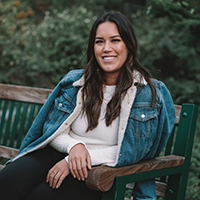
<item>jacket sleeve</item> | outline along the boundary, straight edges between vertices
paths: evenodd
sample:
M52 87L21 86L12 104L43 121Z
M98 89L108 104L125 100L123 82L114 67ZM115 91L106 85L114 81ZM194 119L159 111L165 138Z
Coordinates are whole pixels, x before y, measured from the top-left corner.
M40 110L33 123L27 133L19 150L19 154L23 151L24 151L27 146L28 146L40 137L42 133L43 124L44 124L46 117L49 112L50 109L53 104L55 99L59 93L61 89L62 84L63 86L63 81L67 79L67 74L57 85L52 92L45 103Z
M160 88L158 92L160 92L160 99L162 103L162 107L160 113L160 122L158 128L158 130L161 134L162 132L161 137L159 143L159 145L155 154L155 156L158 156L166 144L169 137L172 131L175 124L176 117L176 113L173 100L172 99L171 95L164 83L160 82Z

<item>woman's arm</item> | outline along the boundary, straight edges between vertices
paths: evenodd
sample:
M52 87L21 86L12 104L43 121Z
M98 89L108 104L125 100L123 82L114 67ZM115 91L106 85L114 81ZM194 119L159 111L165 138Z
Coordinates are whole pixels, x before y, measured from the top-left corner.
M116 161L117 151L118 147L116 144L115 146L111 146L99 149L87 149L89 153L91 158L92 166L99 165L103 165L114 166L114 165ZM68 163L68 160L69 156L68 156L65 158Z
M73 139L74 138L70 137L69 133L70 131L70 127L69 126L66 130L59 135L52 141L48 144L58 151L64 153L68 153L68 155L70 151L72 147L73 147L79 143L83 144L85 146L87 145L83 142L79 140Z

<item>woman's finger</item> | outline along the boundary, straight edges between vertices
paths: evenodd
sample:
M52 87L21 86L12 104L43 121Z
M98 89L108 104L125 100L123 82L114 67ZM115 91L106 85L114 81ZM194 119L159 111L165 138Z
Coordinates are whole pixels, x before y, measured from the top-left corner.
M85 179L85 177L86 179L88 174L87 169L87 164L86 160L82 160L82 164L81 162L82 166L82 171L83 175L82 179L84 182Z
M57 183L58 183L61 176L62 176L62 172L57 172L59 173L55 174L52 180L52 187L51 185L52 188L56 188Z
M52 177L53 177L54 173L55 174L57 173L53 170L55 170L55 166L53 167L52 167L49 171L47 175L46 182L50 182Z
M77 171L76 163L75 160L73 160L69 163L71 163L70 168L70 172L72 173L73 177L78 179L79 181L80 179L80 177Z
M84 168L86 167L86 160L85 162L82 158L82 160L77 160L76 164L77 162L77 167L78 171L77 171L79 175L80 179L84 181L85 177L84 173L85 174Z
M47 175L46 182L48 182L50 187L55 188L59 188L62 183L65 177L70 173L68 164L66 160L64 158L63 160L59 161L55 166L50 169Z
M90 171L91 169L92 163L91 158L89 153L88 152L86 160L87 162L87 167Z
M63 181L66 177L68 174L64 173L62 174L61 175L58 181L57 182L56 186L55 187L55 188L59 188Z

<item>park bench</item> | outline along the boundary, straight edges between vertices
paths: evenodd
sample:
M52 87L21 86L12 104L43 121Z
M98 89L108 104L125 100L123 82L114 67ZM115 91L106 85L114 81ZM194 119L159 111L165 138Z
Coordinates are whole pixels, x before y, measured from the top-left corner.
M177 117L175 126L167 143L163 156L148 160L144 160L132 165L116 168L104 166L95 167L89 171L89 175L85 182L88 187L95 190L103 191L103 195L102 200L121 200L125 199L125 189L134 187L132 183L149 179L156 178L156 194L168 200L184 200L192 150L198 110L198 106L193 104L183 104L182 106L178 105L175 105ZM26 133L40 109L52 91L53 90L4 84L0 84L0 157L10 159L17 155L21 143ZM4 166L0 165L0 171Z

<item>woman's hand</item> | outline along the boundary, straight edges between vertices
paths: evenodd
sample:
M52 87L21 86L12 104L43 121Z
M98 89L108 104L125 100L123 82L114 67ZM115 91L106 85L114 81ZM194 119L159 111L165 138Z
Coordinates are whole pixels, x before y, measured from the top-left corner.
M80 143L71 148L71 149L69 153L69 159L68 157L69 167L70 171L74 178L76 178L79 180L83 180L83 182L88 175L87 170L88 169L86 168L91 169L91 159L90 155L88 151L83 144Z
M53 188L59 188L66 176L70 175L68 174L70 173L68 164L66 160L64 159L62 159L62 160L55 164L49 171L47 175L46 182L49 182L49 186Z

